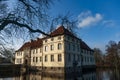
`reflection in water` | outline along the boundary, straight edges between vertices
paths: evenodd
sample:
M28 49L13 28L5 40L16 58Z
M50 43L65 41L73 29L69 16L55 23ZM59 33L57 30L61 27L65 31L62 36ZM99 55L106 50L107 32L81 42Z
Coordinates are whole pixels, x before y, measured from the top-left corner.
M106 69L108 70L98 69L96 72L96 76L97 80L120 80L120 78L119 75L120 77L119 71L117 72L113 70L110 70Z
M14 76L11 78L0 78L0 80L96 80L96 73L95 72L87 73L83 75L77 74L78 75L70 74L42 74L39 72L36 73L22 74L18 76Z
M1 73L0 76L1 77L3 78L0 78L0 80L120 80L119 75L120 77L119 73L114 72L116 71L108 70L96 70L96 72L94 72L84 73L83 75L79 74L76 75L72 74L44 74L39 72L35 73L23 74L12 75L10 76L9 74L7 78L7 76L3 76Z

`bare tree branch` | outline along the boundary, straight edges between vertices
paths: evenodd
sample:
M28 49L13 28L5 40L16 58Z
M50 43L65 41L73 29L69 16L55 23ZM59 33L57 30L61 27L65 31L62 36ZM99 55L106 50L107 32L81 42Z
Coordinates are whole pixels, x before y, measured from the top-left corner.
M41 33L45 35L49 36L49 35L42 31L38 29L35 30L31 28L31 27L26 24L22 24L16 21L12 20L3 20L3 21L0 26L0 31L4 29L6 25L7 26L9 24L14 24L19 26L20 27L24 27L28 29L29 31L34 33L37 32Z

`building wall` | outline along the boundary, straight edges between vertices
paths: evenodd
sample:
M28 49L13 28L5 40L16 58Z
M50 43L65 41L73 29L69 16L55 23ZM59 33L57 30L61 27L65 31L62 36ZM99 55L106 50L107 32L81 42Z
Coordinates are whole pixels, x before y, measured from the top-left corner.
M77 66L81 66L81 55L80 50L81 52L80 45L80 40L76 38L74 38L70 36L66 35L65 38L65 61L66 65L64 66L69 67L73 67L76 65L73 65L77 63L76 67Z
M82 49L82 52L81 50L83 60L82 64L83 66L90 65L95 65L94 54L93 56L93 51L89 51L84 49Z
M78 68L82 66L81 65L85 66L88 65L95 65L95 63L94 56L92 51L86 51L88 50L81 49L80 44L81 40L67 35L61 35L57 36L44 39L43 41L43 45L41 47L35 48L29 49L31 48L26 49L23 51L16 52L15 57L15 64L23 64L25 60L27 60L31 66L36 67L42 67L50 69L55 68L62 69L64 70L65 68L69 68L73 69L73 67L77 66Z
M24 63L28 65L31 65L31 61L30 56L31 58L31 49L29 48L25 48L24 51Z
M60 36L53 37L43 40L43 66L46 67L64 67L64 35ZM58 61L58 55L61 55L61 61ZM61 49L58 49L58 47L59 43L60 44L59 48ZM47 59L47 61L45 61L45 56ZM53 58L52 60L50 59ZM45 48L46 46L46 50Z
M42 66L42 47L39 48L31 49L31 66Z
M30 65L30 48L27 48L21 51L17 51L15 54L15 64L26 64Z
M23 64L24 62L24 51L17 51L15 54L15 64Z

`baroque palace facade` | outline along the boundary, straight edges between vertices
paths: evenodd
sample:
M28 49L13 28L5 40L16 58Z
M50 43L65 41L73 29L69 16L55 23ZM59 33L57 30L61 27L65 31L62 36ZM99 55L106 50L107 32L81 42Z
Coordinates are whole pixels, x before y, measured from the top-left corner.
M80 70L84 68L91 68L95 67L94 53L92 49L90 49L86 43L72 34L70 31L65 28L63 27L65 26L61 26L57 28L57 29L50 33L50 36L48 36L41 38L37 38L37 40L32 40L29 42L27 42L24 44L22 46L19 50L16 51L15 56L15 64L25 64L29 66L30 68L42 70L46 72L56 71L59 72L65 72L63 71L71 72L75 70L75 69L79 71Z

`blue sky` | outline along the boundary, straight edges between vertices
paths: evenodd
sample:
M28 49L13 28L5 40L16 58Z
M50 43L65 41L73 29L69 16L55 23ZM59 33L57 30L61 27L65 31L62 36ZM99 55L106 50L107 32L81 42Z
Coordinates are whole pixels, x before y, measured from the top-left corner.
M49 12L50 16L54 16L55 17L60 14L65 15L66 15L69 11L71 15L72 13L72 19L78 20L77 25L78 28L77 33L83 41L84 41L92 48L96 47L100 48L104 53L105 51L105 45L108 44L109 41L112 40L117 42L120 41L120 8L120 0L53 0L55 1L53 5L49 8ZM12 1L10 5L13 6L13 2L17 0L9 0ZM22 43L21 42L19 47L20 47Z
M68 12L70 12L73 16L74 19L78 19L78 22L77 27L80 28L77 32L78 32L78 34L81 38L84 41L92 48L96 47L100 48L104 53L105 49L105 45L108 44L109 41L112 40L117 42L120 41L120 9L120 0L59 0L61 1L56 1L53 6L50 7L50 14L54 16L61 14L65 15Z

